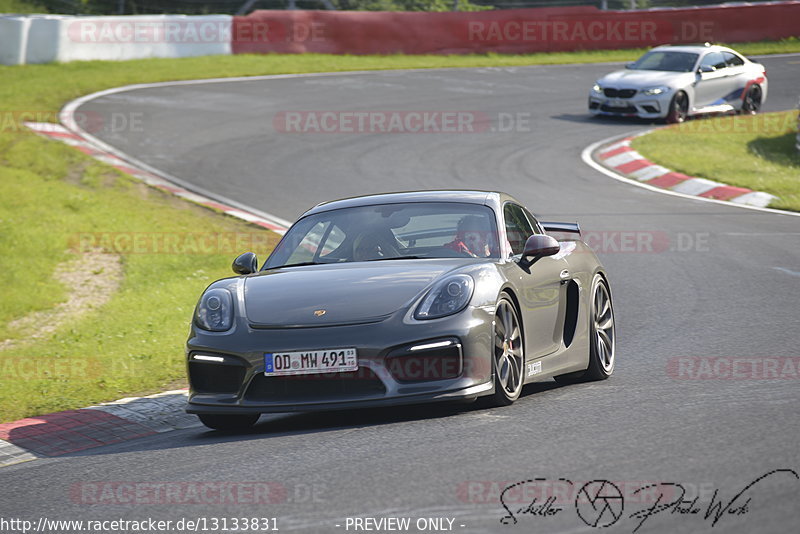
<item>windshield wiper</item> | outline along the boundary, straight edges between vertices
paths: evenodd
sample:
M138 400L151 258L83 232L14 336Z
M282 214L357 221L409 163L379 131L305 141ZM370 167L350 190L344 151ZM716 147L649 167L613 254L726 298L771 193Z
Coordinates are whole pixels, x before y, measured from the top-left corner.
M319 265L328 264L332 262L319 262L309 261L307 262L302 262L271 267L270 269L274 269L290 267L304 266L313 265Z
M365 261L380 261L395 260L416 259L420 259L429 258L429 257L413 255L406 255L408 256L403 256L387 257L364 260Z

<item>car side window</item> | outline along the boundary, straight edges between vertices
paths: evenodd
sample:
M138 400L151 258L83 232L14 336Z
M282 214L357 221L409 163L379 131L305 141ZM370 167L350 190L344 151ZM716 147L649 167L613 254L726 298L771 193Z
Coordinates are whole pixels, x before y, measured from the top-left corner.
M727 65L722 53L718 52L710 52L702 59L700 67L705 67L710 66L717 70L723 69L727 67Z
M516 204L509 203L504 206L504 219L507 237L514 255L522 254L526 242L529 237L535 233L531 225L520 206Z
M544 234L545 232L536 218L528 209L523 207L523 211L531 225L535 234Z
M733 67L740 66L744 65L744 62L742 58L735 54L730 52L723 52L723 56L725 59L726 63L729 67Z
M323 239L326 236L330 221L319 221L305 234L300 242L293 243L294 247L290 255L285 263L290 264L313 261Z

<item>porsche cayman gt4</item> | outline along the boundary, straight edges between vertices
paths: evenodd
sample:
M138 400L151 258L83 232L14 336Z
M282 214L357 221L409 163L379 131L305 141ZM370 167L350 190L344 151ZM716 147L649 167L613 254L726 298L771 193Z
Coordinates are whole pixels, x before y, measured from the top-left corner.
M229 430L251 426L262 413L321 410L479 399L494 406L514 403L527 383L555 378L560 382L606 379L615 367L615 330L611 291L605 269L582 239L576 223L541 223L513 197L499 192L463 191L423 191L366 196L323 203L306 212L287 232L260 269L254 253L244 253L233 262L235 276L214 282L205 290L196 307L186 352L190 391L187 412L197 414L207 427Z

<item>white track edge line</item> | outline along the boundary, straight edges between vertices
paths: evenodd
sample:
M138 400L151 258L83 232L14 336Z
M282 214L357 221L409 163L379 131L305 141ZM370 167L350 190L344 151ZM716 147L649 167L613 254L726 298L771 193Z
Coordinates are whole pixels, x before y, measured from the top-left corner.
M281 218L194 185L140 161L98 139L81 128L74 119L74 112L80 106L92 100L100 97L139 89L217 83L332 76L339 75L357 75L387 72L415 72L453 69L405 69L396 70L349 71L320 73L304 73L187 80L128 85L96 92L76 99L67 103L59 113L59 119L67 129L83 137L104 150L187 189L243 210L248 211L280 226L289 227L291 223ZM592 168L616 180L664 194L723 205L783 215L800 216L800 213L745 205L679 193L653 186L630 179L610 170L594 161L591 156L598 147L617 139L626 137L644 135L655 129L651 129L644 131L612 136L589 145L581 152L581 159ZM777 54L758 57L794 57L800 54Z
M772 214L792 216L800 217L800 213L787 211L771 208L765 208L734 203L733 202L702 197L681 193L657 187L628 178L599 164L592 158L592 154L600 147L617 139L634 136L636 137L650 133L659 128L653 128L640 132L628 133L621 135L614 135L591 144L584 149L581 154L581 158L584 163L607 176L619 181L649 190L663 194L736 208L753 210Z

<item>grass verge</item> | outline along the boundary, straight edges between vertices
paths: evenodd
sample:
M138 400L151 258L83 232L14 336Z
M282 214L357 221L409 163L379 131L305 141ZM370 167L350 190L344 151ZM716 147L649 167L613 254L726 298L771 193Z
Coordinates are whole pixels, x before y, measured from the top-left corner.
M749 116L727 116L715 118L694 120L657 130L647 135L638 137L633 142L633 147L650 160L673 170L692 176L705 178L732 185L770 193L779 197L770 207L800 212L800 156L795 148L798 111L789 111Z
M275 236L245 224L177 200L142 185L64 145L35 136L20 124L23 120L57 122L57 112L65 102L89 93L128 84L202 78L310 72L415 68L498 67L544 64L628 61L640 56L644 49L524 55L420 56L250 55L106 62L99 61L41 65L0 66L0 202L0 279L5 291L0 303L0 342L9 338L15 342L0 351L0 422L114 399L124 395L153 392L183 381L183 343L194 302L209 281L229 274L229 261L241 248L203 250L187 253L122 251L123 279L117 292L104 304L58 327L53 334L26 341L26 333L15 329L10 321L52 308L69 299L71 291L53 278L55 266L79 255L74 245L81 235L148 235L152 246L154 234L176 236L180 241L199 231L204 235L270 236L257 252L266 253L274 243ZM735 45L744 54L800 52L799 39Z

